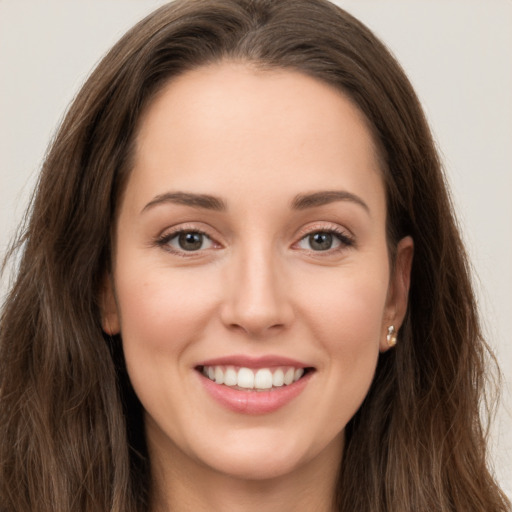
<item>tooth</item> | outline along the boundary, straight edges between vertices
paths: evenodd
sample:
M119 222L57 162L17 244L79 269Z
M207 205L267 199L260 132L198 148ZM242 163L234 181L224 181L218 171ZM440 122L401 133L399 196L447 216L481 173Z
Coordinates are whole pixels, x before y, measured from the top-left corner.
M299 368L295 370L294 375L294 382L300 379L304 373L304 369L303 368Z
M243 367L239 369L237 377L237 383L239 387L246 388L254 388L254 375L253 371L248 368Z
M272 374L269 369L260 369L255 373L254 383L254 387L258 389L270 389L272 386Z
M285 375L284 373L284 383L285 385L289 385L293 382L294 376L295 371L294 368L288 368L286 371Z
M275 387L279 387L283 386L284 382L284 373L282 369L277 369L272 376L272 385Z
M215 375L214 373L215 378L215 382L218 384L223 384L224 382L224 373L221 367L217 366L216 368L215 366Z
M304 369L290 367L278 368L274 371L268 368L262 368L253 371L249 368L243 367L237 371L234 366L203 366L202 373L217 384L223 384L229 386L237 386L247 389L257 389L262 390L285 385L289 385L301 378L304 373Z
M237 384L237 373L233 367L229 366L230 367L227 367L224 373L224 384L228 386L236 386Z

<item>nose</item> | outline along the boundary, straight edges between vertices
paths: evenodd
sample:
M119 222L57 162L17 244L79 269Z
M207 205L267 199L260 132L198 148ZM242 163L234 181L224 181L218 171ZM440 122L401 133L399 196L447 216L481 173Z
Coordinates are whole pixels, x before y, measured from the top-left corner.
M221 319L225 326L232 330L238 330L253 338L265 338L270 337L287 328L293 320L294 314L289 294L289 284L278 257L269 250L246 251L233 258L230 262L221 312Z

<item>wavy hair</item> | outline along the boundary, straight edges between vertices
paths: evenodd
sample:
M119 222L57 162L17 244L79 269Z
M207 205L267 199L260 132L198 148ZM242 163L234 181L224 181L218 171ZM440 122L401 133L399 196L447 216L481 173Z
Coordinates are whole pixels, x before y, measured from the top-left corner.
M19 254L16 276L2 310L0 322L0 512L141 512L149 510L151 476L139 403L127 378L119 336L111 339L101 331L98 291L111 263L111 235L119 202L131 168L133 147L139 119L153 97L169 80L188 70L223 60L245 61L259 67L297 70L343 91L365 115L379 149L380 165L386 186L388 243L392 254L399 238L411 234L415 244L408 311L397 348L381 355L369 394L346 428L346 444L340 471L336 502L339 512L504 512L511 506L487 469L485 424L480 416L491 353L481 335L469 270L435 146L417 97L402 70L388 50L363 24L326 0L178 0L159 9L131 29L103 59L78 93L49 149L22 232L12 246L10 255Z

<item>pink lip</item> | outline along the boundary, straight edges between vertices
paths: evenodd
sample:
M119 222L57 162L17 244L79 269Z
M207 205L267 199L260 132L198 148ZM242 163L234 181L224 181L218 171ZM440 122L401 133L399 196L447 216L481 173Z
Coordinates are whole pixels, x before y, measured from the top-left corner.
M254 357L243 355L232 355L206 360L198 363L196 367L209 366L226 366L245 367L253 369L264 368L268 368L280 366L292 366L296 368L301 368L312 367L294 359L274 355L270 355L259 357Z
M279 367L311 368L312 366L291 358L274 355L269 355L258 357L253 357L245 355L231 355L202 361L196 365L197 374L203 386L210 396L222 406L234 412L253 415L270 413L276 411L290 402L303 392L309 382L313 372L306 373L302 378L292 384L267 391L241 390L218 384L206 377L200 371L203 366L225 366L244 367L253 369Z
M234 412L252 415L256 415L267 414L276 411L289 403L303 392L309 382L313 372L307 373L300 379L292 384L283 386L269 391L243 390L234 389L227 386L218 384L206 377L202 373L196 372L204 388L211 397L222 406Z

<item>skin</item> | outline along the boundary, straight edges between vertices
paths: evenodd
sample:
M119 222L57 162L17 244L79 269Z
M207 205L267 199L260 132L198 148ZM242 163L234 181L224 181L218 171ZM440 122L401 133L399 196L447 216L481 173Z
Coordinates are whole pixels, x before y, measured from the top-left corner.
M134 388L144 408L148 443L155 484L154 510L332 511L336 478L343 449L344 428L367 394L380 352L387 350L386 334L389 324L399 329L406 309L413 244L409 237L399 242L393 270L390 264L385 230L386 214L385 191L372 137L362 114L342 93L312 78L289 70L262 71L243 63L224 62L188 72L169 83L149 107L141 121L136 144L135 164L123 197L116 228L113 273L106 282L103 298L103 328L110 334L121 332L128 371ZM301 395L273 413L254 415L233 412L218 404L204 389L196 367L199 361L233 354L286 356L303 361L315 369ZM177 193L214 195L226 208L211 209L164 195ZM175 230L206 232L200 250L181 250ZM297 197L324 191L347 192L352 195L297 207ZM308 235L335 230L342 234L328 250L317 250Z

